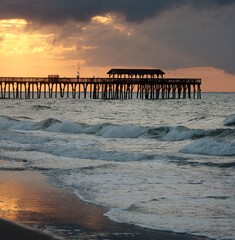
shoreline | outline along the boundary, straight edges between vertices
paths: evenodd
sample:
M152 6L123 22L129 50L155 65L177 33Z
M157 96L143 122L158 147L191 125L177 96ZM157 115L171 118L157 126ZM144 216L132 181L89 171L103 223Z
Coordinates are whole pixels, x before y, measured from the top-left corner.
M3 229L0 234L0 239L17 240L18 237L13 234L18 231L26 237L20 239L29 240L27 239L38 240L49 240L57 237L68 240L83 239L94 239L133 240L164 239L181 240L205 240L209 238L185 234L153 230L140 227L128 224L115 222L104 215L108 210L106 208L82 201L73 193L65 189L61 189L51 185L47 181L47 177L41 173L36 171L13 171L1 170L0 173L0 229ZM1 237L4 233L8 238ZM6 231L4 226L7 226Z

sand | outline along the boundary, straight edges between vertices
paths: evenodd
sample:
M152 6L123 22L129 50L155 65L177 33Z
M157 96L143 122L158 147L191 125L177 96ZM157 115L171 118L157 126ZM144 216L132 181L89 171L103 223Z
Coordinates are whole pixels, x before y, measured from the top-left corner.
M115 223L103 215L108 209L80 201L77 196L68 190L56 188L47 183L47 178L39 172L33 171L6 171L0 170L0 218L5 219L0 221L0 240L29 240L27 239L37 240L51 239L52 237L69 240L81 239L98 240L106 239L121 240L143 240L154 239L197 240L206 238L193 236L186 234L178 234L170 232L158 231L143 229L132 225Z

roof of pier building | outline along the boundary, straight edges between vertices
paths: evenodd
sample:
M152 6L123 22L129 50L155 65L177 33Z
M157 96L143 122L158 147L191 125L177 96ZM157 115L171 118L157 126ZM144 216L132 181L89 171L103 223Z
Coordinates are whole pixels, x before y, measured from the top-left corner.
M109 74L109 75L115 77L116 74L118 78L119 77L123 77L124 74L124 79L127 74L128 78L135 76L143 77L147 77L149 76L153 78L156 76L157 76L157 79L160 75L162 78L165 73L162 70L158 69L112 69L106 73Z

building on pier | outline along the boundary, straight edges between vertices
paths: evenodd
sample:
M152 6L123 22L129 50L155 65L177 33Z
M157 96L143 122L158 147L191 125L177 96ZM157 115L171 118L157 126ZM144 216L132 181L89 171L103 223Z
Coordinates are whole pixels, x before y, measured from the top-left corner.
M165 74L162 70L158 69L112 69L106 73L109 75L109 78L124 78L124 79L128 78L132 79L133 78L149 78L153 79L155 78L159 79L159 77L163 78L163 74L164 76Z

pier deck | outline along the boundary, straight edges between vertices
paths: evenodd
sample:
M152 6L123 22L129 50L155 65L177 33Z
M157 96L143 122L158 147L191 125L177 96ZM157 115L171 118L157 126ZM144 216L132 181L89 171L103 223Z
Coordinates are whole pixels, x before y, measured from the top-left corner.
M33 78L27 77L0 77L0 99L10 98L19 99L23 98L27 99L34 98L52 98L63 97L100 99L133 99L133 93L136 92L136 97L143 99L156 99L163 98L161 99L178 98L201 98L201 79L191 78L161 78L137 76L138 77L126 77L124 76L104 78L64 78L57 75L50 75L46 78L37 77Z

